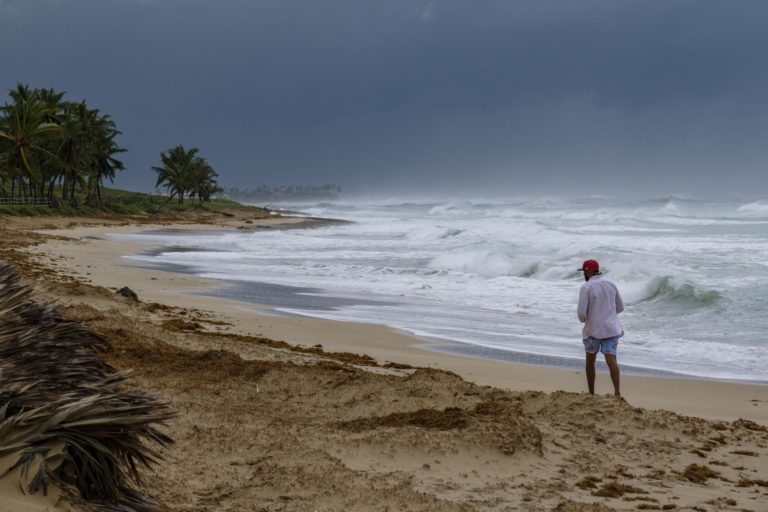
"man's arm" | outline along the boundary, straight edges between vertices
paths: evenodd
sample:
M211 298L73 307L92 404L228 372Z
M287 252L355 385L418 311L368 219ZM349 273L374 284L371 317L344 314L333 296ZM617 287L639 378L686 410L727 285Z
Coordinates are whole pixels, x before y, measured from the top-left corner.
M579 296L579 300L577 310L577 315L581 323L585 323L587 319L587 314L589 302L589 294L588 290L586 286L582 286L580 290Z
M616 314L620 313L624 311L624 303L617 288L615 298L615 300Z

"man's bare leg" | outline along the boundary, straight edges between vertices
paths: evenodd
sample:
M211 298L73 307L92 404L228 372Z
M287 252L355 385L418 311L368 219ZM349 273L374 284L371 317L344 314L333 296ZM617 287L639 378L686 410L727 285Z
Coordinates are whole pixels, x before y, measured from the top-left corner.
M621 396L620 391L620 371L616 355L605 354L605 358L607 366L609 367L610 375L613 384L615 396Z
M586 374L588 385L589 393L594 395L595 385L595 365L597 354L593 354L588 352L586 354Z

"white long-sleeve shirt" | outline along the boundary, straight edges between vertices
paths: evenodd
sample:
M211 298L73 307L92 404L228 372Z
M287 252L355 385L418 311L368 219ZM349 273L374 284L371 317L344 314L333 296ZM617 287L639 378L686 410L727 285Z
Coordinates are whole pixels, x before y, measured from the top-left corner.
M580 289L577 313L579 320L584 323L583 334L584 339L591 337L601 339L619 336L623 336L624 332L617 315L624 310L624 304L617 288L614 284L598 275L594 275Z

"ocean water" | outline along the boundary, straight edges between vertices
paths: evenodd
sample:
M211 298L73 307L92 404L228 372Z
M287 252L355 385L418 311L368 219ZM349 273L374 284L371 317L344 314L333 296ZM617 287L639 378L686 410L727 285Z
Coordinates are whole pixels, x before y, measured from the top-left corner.
M577 270L585 258L599 259L606 277L617 284L628 308L620 317L626 332L620 344L619 362L639 368L711 378L768 381L768 200L751 201L739 200L704 201L679 198L629 201L589 198L575 200L548 199L496 201L412 202L346 202L282 206L313 216L345 219L353 222L310 229L280 230L265 229L222 233L149 233L129 236L166 247L129 257L149 265L175 265L202 276L239 283L238 290L252 290L252 302L269 302L269 295L259 294L265 284L281 286L307 301L276 301L279 309L292 314L385 324L425 336L450 340L498 353L505 352L582 360L581 327L574 312L583 277Z

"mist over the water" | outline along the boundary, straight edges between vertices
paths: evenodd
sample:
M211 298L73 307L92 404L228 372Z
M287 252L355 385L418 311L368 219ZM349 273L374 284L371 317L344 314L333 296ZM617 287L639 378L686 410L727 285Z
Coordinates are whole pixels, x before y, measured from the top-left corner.
M223 288L221 293L257 303L270 303L262 283L290 286L294 298L281 299L280 310L297 314L387 324L425 336L454 340L492 355L520 353L579 361L583 356L575 307L582 276L577 270L585 258L599 259L607 277L617 283L628 306L621 318L627 333L620 344L620 361L633 367L714 378L764 380L768 359L768 241L768 200L702 200L674 198L633 201L591 197L567 200L550 198L485 201L421 201L339 202L283 206L309 215L346 219L354 222L306 230L257 230L253 232L185 235L141 235L141 239L183 247L132 257L150 264L175 264L204 276L241 283L234 289Z

